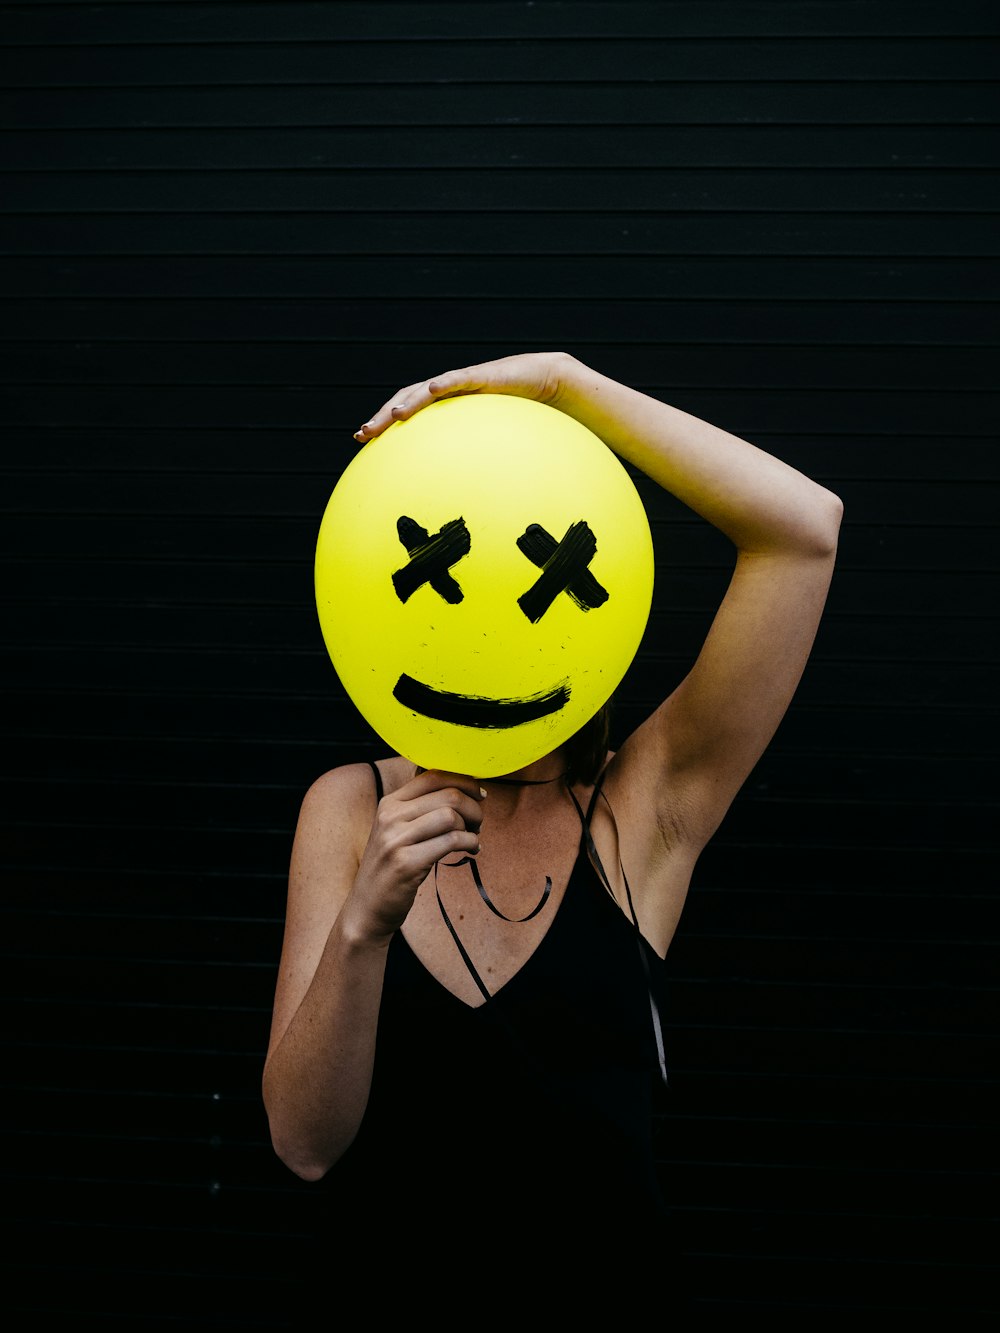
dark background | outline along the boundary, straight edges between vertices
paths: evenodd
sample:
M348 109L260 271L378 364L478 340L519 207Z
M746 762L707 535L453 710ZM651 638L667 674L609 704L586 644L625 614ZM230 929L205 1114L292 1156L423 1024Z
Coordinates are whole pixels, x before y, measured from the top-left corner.
M7 1310L138 1326L271 1327L315 1198L272 1157L259 1095L292 832L302 791L325 768L382 751L340 691L314 616L311 561L319 521L359 423L398 386L437 371L522 349L563 347L603 371L750 439L830 486L846 500L841 558L815 653L788 717L701 863L673 951L667 1039L673 1084L658 1135L664 1183L681 1214L700 1301L708 1312L958 1315L996 1310L997 1178L996 536L997 8L994 4L700 0L696 3L37 3L0 6L2 137L4 684L5 1199L18 1246L5 1275ZM644 715L688 668L728 578L731 553L714 531L644 485L658 555L655 606L644 645L617 698L619 735Z

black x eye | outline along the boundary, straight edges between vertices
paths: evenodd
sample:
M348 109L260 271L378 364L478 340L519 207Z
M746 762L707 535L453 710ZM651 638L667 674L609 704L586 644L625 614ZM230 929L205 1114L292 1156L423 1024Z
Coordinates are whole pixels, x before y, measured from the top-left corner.
M537 623L560 593L565 592L583 612L598 607L608 600L608 592L589 571L588 567L597 550L596 538L585 521L578 521L569 527L559 543L540 524L531 524L517 540L517 546L530 561L542 570L537 580L518 600L518 604L531 623Z
M410 558L408 564L392 574L393 586L401 602L405 603L412 594L426 582L448 603L457 604L463 600L463 593L457 582L448 572L449 568L470 551L471 538L462 517L446 522L438 532L432 536L412 518L402 515L397 521L397 533Z

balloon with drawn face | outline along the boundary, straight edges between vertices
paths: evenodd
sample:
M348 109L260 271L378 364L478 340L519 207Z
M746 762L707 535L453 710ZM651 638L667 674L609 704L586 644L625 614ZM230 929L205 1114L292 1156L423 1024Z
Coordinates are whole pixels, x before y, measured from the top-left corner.
M365 444L341 474L322 517L315 555L315 595L322 636L341 683L368 724L392 748L418 765L486 777L511 773L554 750L582 727L612 694L634 658L648 620L653 588L653 545L642 501L621 462L591 431L553 407L513 396L487 393L439 400Z

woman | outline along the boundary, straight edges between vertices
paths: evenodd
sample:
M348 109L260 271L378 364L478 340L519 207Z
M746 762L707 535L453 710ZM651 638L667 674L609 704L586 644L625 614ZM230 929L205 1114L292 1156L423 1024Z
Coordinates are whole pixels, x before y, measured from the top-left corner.
M362 444L441 397L500 392L538 399L579 420L616 453L724 533L737 550L732 579L699 656L683 680L613 754L608 751L606 708L567 745L502 780L419 769L399 755L340 767L318 778L304 797L292 852L285 933L262 1087L274 1148L288 1168L329 1195L328 1260L355 1259L390 1234L417 1274L424 1265L477 1263L537 1278L553 1240L569 1247L592 1283L597 1261L620 1282L619 1264L655 1253L665 1263L672 1241L651 1138L659 1083L664 1074L662 973L695 864L788 708L814 640L833 570L842 506L838 497L764 451L675 408L614 381L562 352L511 356L436 376L397 392L354 436Z

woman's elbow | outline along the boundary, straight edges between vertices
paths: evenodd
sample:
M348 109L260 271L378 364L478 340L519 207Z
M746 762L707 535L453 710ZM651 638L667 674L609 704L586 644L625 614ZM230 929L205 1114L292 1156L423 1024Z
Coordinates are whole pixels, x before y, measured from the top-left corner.
M840 532L844 511L844 503L839 495L817 483L815 487L809 527L810 553L833 560L837 552Z
M272 1126L271 1133L271 1143L276 1156L290 1171L302 1180L309 1183L317 1183L324 1178L334 1163L335 1158L329 1155L317 1153L298 1141L291 1141L284 1138Z
M278 1153L279 1157L283 1162L298 1178L307 1183L319 1183L326 1175L330 1168L313 1161L298 1161L291 1156Z
M325 1135L310 1132L310 1126L299 1116L282 1111L283 1102L265 1073L264 1084L264 1105L272 1149L280 1161L299 1178L308 1182L316 1182L322 1179L334 1164L344 1149L338 1151L325 1141Z

